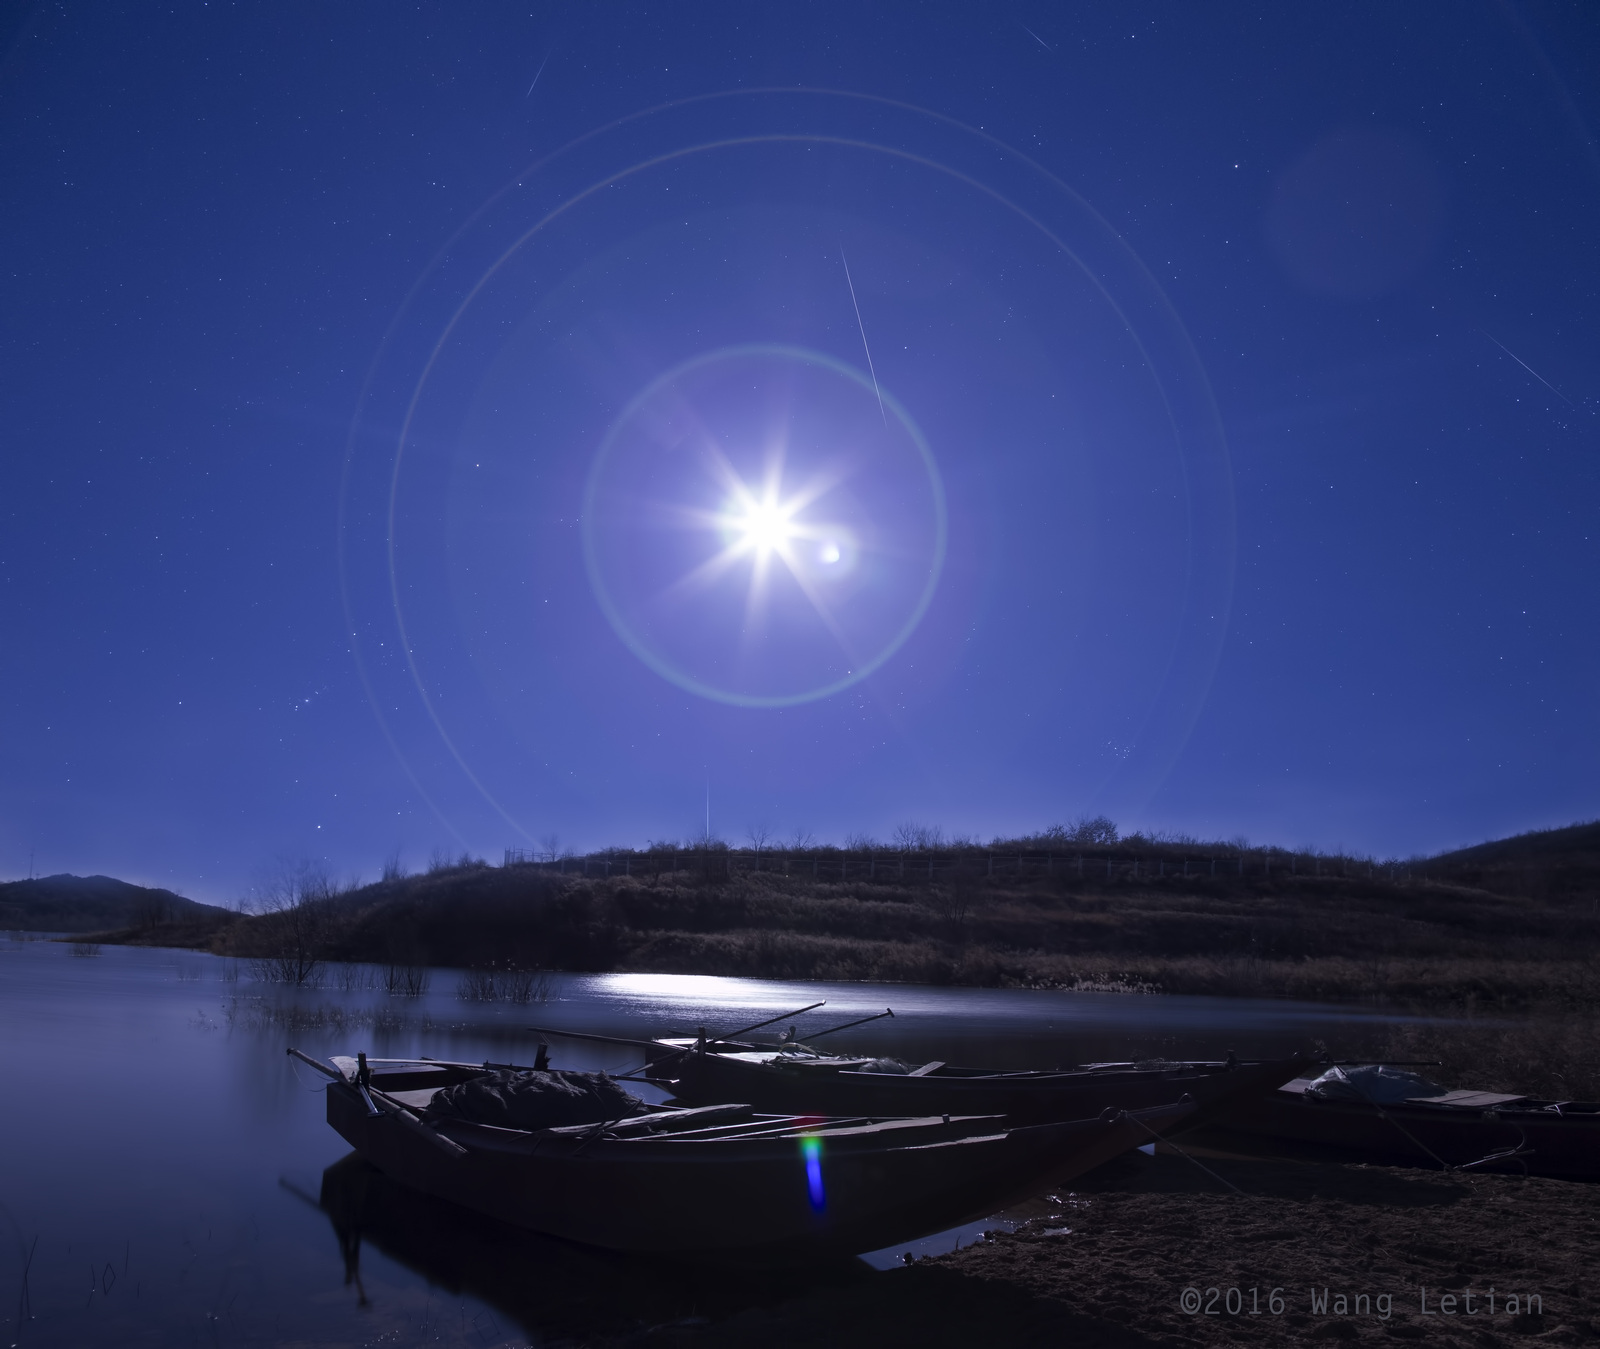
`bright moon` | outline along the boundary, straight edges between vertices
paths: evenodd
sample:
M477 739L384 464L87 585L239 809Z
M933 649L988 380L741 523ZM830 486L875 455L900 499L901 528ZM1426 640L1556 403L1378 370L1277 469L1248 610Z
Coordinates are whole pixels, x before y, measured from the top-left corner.
M742 514L729 513L744 545L763 554L782 550L795 533L789 518L792 507L785 509L770 499L762 502L746 500L741 506Z

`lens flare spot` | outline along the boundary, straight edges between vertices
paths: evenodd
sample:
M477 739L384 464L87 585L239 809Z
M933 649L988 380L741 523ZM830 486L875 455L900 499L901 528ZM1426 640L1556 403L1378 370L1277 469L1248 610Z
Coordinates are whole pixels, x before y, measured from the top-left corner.
M804 1159L809 1200L814 1211L821 1212L825 1206L825 1195L821 1164L822 1140L815 1136L807 1136L801 1139L801 1151Z

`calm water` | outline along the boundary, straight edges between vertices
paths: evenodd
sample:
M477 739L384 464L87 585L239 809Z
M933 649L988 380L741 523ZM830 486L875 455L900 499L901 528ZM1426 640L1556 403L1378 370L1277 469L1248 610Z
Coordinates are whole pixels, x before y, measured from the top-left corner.
M1149 1055L1259 1055L1370 1030L1375 1015L1348 1008L1224 999L967 990L663 976L562 976L551 1001L526 1007L461 1002L454 972L434 971L426 995L409 999L327 985L299 992L253 982L232 963L191 953L113 948L82 958L60 943L0 941L0 1160L0 1345L515 1345L566 1340L590 1330L621 1331L729 1310L727 1281L749 1299L764 1296L762 1285L697 1277L580 1251L487 1222L389 1184L356 1162L324 1122L321 1083L284 1056L288 1043L317 1056L363 1049L374 1055L530 1061L536 1040L528 1023L631 1035L735 1028L825 997L828 1007L800 1019L803 1033L893 1006L896 1017L833 1038L840 1048L1019 1067ZM556 1066L621 1070L643 1061L627 1051L553 1039ZM828 1277L887 1278L858 1263Z

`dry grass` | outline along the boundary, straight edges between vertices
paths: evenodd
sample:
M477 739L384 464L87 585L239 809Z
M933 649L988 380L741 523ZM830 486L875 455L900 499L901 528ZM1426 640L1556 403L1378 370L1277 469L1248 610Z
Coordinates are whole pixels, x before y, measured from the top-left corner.
M1536 1014L1511 1020L1474 1020L1450 1025L1414 1024L1393 1028L1381 1048L1382 1057L1403 1060L1438 1060L1442 1066L1425 1072L1448 1085L1527 1094L1558 1100L1600 1100L1600 1015Z
M1561 1007L1588 1013L1600 1006L1600 906L1583 880L1588 832L1579 830L1536 840L1541 855L1560 844L1561 885L1530 885L1528 864L1478 856L1391 873L1317 859L1295 870L1183 875L1191 842L1145 840L1147 870L1138 878L1038 865L989 874L981 865L954 864L932 880L915 866L882 865L877 874L840 882L782 870L672 869L589 879L528 867L469 866L390 880L317 902L315 944L289 952L297 961L370 962L397 972L441 965L490 972L466 989L469 996L507 997L492 970L643 971L744 976L1276 997L1499 1013ZM244 917L205 940L220 954L281 964L273 945L281 917ZM1470 880L1515 875L1517 894L1476 885Z

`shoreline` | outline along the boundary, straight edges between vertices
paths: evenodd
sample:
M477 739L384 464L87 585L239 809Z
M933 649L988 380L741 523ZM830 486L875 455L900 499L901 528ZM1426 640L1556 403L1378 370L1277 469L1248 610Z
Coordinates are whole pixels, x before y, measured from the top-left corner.
M1121 997L1166 996L1217 997L1258 1004L1293 1004L1366 1013L1371 1025L1342 1028L1330 1044L1308 1037L1307 1047L1341 1058L1436 1061L1434 1076L1452 1086L1574 1100L1600 1100L1600 1010L1582 1004L1445 1006L1361 999L1277 997L1249 989L1170 994L1164 990L1091 988L1036 990L1013 986L1014 991L1103 992ZM407 988L421 994L432 971L453 971L464 981L474 972L471 965L404 966L365 962L324 962L301 987L307 992L382 992L385 981L392 984L380 1010L362 1009L354 1018L340 1005L291 1008L284 1028L384 1023L394 1028L409 1020ZM205 952L237 962L233 971L261 989L295 986L246 972L254 958L220 954L195 941L170 945L158 941L159 934L145 931L136 942L116 943L116 934L74 934L54 939L63 944L124 944L153 949ZM496 990L494 997L476 991L463 1001L534 1005L549 996L549 985L538 992L539 976L507 977L503 969L497 977L473 980ZM781 983L835 982L887 990L912 987L954 991L978 986L858 979L809 980L790 976ZM645 969L630 972L762 978L742 971ZM547 971L545 977L617 971ZM360 968L360 981L340 988L341 981ZM256 1008L240 1011L247 1018L263 1014ZM268 1020L281 1016L279 1010L267 1010ZM513 986L522 993L507 996Z
M1017 1229L886 1274L870 1285L834 1287L741 1312L705 1329L679 1331L665 1342L688 1349L718 1349L743 1344L869 1346L886 1344L1126 1347L1157 1345L1299 1345L1308 1340L1484 1346L1493 1349L1537 1335L1542 1342L1574 1344L1600 1341L1600 1292L1591 1285L1592 1252L1600 1245L1600 1186L1522 1177L1203 1155L1216 1179L1160 1144L1156 1156L1126 1156L1031 1205Z

